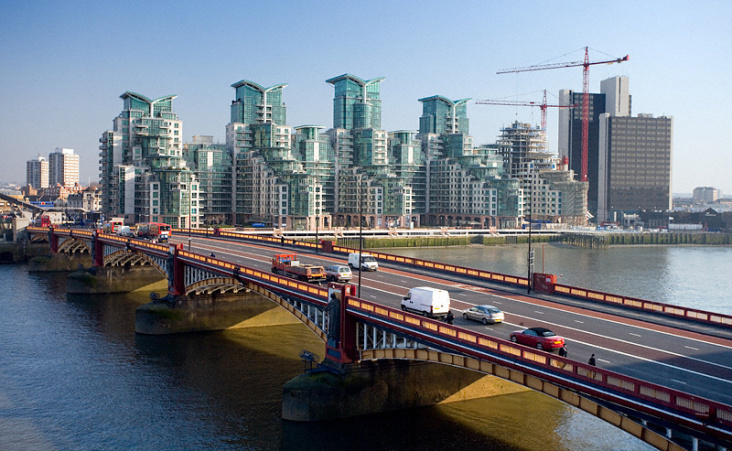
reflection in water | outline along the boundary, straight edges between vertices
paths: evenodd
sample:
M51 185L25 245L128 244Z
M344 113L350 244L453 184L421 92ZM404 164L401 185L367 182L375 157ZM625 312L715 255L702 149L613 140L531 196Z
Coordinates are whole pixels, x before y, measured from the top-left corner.
M2 301L5 316L0 328L0 449L283 449L288 450L353 449L414 450L458 449L530 450L561 449L636 449L643 444L606 424L543 395L531 392L317 424L281 421L282 386L305 369L297 354L304 349L323 356L323 343L304 325L241 328L220 332L155 336L134 334L134 310L149 299L147 293L107 296L65 296L63 275L29 274L23 266L0 267L0 285L14 296ZM628 439L633 446L623 446Z

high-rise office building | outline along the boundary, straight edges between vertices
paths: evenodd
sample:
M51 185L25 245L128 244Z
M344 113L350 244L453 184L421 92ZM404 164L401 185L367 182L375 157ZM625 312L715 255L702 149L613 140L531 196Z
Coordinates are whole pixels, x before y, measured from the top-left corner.
M100 181L103 193L102 202L102 212L106 217L123 216L129 223L144 222L162 222L181 228L199 225L200 212L198 206L199 188L194 173L187 167L182 155L182 123L172 108L172 101L176 96L165 96L153 101L139 94L127 91L120 96L124 102L123 111L113 121L113 130L106 131L100 139Z
M622 117L605 114L600 117L600 139L598 182L598 199L597 222L618 222L623 214L636 214L642 211L670 211L672 202L671 183L672 119L668 117L654 117L648 114L641 114L636 117Z
M711 187L696 187L693 191L693 202L696 204L705 204L717 202L719 198L719 190L715 188Z
M64 148L56 148L49 156L49 185L52 186L60 185L66 187L70 187L79 183L79 155L74 153L74 149Z
M45 157L39 156L35 159L27 161L26 167L27 173L26 180L26 184L33 187L35 189L44 189L49 187L49 163Z
M590 105L588 155L588 210L595 218L595 222L620 221L618 215L636 213L645 210L668 210L671 205L672 120L668 117L655 118L647 113L632 117L632 101L627 77L614 77L601 81L601 94L590 94ZM581 108L559 110L559 155L568 157L570 168L579 173L581 169ZM560 104L573 104L582 105L582 93L576 93L569 90L560 90Z

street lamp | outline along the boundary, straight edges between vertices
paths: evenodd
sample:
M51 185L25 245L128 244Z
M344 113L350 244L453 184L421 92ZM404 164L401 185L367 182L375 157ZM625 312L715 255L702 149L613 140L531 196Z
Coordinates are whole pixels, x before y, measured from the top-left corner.
M192 213L191 208L192 202L191 198L192 194L191 180L189 177L188 184L188 203L189 201L188 210L188 250L190 253L191 249L191 227Z
M360 174L357 181L359 181L357 195L358 193L358 205L359 227L359 245L358 268L358 297L361 298L361 285L362 265L363 267L362 258L363 241L362 232L363 226L362 209L361 190L362 180Z
M315 237L316 253L320 252L319 251L319 233L318 235L319 218L317 208L317 203L316 205L315 226Z

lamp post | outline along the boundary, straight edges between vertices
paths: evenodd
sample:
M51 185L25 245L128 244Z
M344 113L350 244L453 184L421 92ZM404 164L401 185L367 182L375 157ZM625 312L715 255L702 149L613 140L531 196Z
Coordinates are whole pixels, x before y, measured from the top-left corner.
M315 237L316 253L320 252L319 251L319 236L318 232L319 222L319 217L317 209L317 203L316 205L315 226Z
M191 226L192 214L191 207L192 203L191 199L192 193L191 180L189 177L188 190L188 195L189 193L188 200L189 203L188 208L188 250L190 253L191 249Z
M358 183L358 206L359 228L359 245L358 268L358 297L361 298L361 287L362 259L363 240L362 235L363 224L362 211L361 189L362 181L361 177L359 174Z

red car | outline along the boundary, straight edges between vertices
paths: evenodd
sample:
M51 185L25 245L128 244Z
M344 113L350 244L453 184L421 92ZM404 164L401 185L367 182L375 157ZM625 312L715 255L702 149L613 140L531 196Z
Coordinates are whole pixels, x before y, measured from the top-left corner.
M523 330L515 331L510 334L510 340L513 342L536 348L540 350L545 350L551 352L564 346L565 340L548 329L539 327L534 327Z

